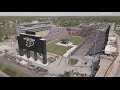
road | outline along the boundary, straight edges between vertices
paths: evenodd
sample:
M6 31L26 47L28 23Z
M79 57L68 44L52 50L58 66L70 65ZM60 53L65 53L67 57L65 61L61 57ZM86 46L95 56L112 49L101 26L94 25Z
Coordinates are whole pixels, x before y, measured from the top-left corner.
M115 76L116 77L120 77L120 66L119 64L119 68L118 68L116 73Z
M111 34L112 33L117 37L118 51L119 52L118 57L117 57L115 62L114 65L113 69L112 70L108 76L109 77L120 77L120 62L119 64L120 60L120 36L118 36L115 32L111 30Z
M118 45L119 53L117 60L118 59L117 63L118 67L118 68L116 72L115 77L120 77L120 36L117 35L119 40L118 39L118 43L119 47Z

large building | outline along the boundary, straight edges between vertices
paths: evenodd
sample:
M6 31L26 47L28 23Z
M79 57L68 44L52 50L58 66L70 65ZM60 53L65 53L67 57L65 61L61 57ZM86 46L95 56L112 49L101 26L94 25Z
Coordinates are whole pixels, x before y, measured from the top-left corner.
M42 22L34 21L30 23L23 23L19 24L16 26L16 30L17 34L22 33L24 33L26 31L31 31L38 32L42 31L42 32L44 35L45 31L44 33L43 31L50 30L51 30L52 26L52 21L48 21Z

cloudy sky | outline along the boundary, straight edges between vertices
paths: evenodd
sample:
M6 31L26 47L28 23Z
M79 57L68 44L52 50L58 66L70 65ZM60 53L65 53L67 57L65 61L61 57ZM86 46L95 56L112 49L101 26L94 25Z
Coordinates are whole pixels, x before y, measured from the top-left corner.
M0 12L0 16L120 16L120 12Z

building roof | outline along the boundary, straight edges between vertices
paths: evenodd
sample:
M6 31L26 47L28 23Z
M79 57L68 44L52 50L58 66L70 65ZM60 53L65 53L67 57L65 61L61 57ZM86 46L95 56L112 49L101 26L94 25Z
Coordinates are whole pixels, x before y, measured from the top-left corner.
M48 21L42 22L33 21L32 23L24 23L19 25L27 25L40 24L47 24L52 23L52 21Z
M108 37L108 40L112 40L114 42L117 40L116 37L110 37L112 36Z
M106 54L108 52L117 52L117 48L112 45L106 45L105 50Z

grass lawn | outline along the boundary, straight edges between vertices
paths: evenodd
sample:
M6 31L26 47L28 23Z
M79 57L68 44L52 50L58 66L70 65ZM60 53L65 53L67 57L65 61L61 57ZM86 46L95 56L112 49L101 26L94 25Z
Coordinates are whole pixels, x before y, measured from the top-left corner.
M68 63L69 65L73 65L77 64L78 60L76 59L71 59L73 58L69 59Z
M74 45L79 45L80 44L85 40L81 37L77 36L66 36L62 38L61 38L58 40L52 42L47 44L47 52L54 53L54 54L63 55L71 48L73 47L71 46L66 47L64 46L56 45L57 43L57 41L58 43L60 39L65 39L69 39L71 43L72 42Z
M0 70L7 74L8 75L12 77L25 77L30 76L14 68L0 63Z
M48 44L47 45L47 52L48 52L60 55L64 55L67 51L68 50L73 46L70 46L68 47L57 45L56 46L57 42L58 41L53 41L55 42L52 42Z
M116 31L116 32L120 37L120 31Z

